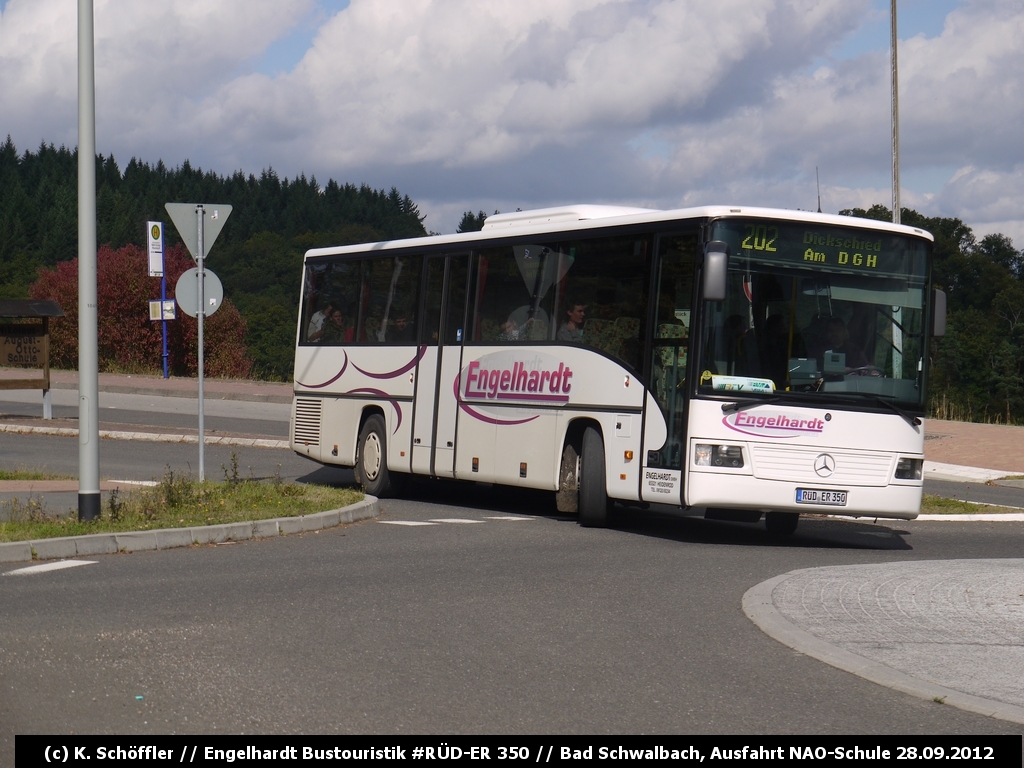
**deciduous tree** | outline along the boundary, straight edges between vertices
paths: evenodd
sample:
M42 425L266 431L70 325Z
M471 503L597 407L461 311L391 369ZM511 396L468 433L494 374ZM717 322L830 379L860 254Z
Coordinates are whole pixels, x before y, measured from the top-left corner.
M162 371L162 324L149 321L149 301L160 297L160 278L149 277L145 250L139 246L129 245L116 250L105 246L97 251L98 345L100 370L140 373ZM31 298L55 300L66 316L56 320L51 325L51 363L57 368L78 368L78 258L39 270L38 280L30 286ZM226 300L216 313L207 318L204 337L206 375L243 378L249 375L253 363L247 358L244 340L246 324L230 300ZM175 375L195 376L197 372L197 321L179 310L177 319L170 322L168 335L169 367ZM173 290L179 276L194 264L182 246L169 248L165 260L169 295Z

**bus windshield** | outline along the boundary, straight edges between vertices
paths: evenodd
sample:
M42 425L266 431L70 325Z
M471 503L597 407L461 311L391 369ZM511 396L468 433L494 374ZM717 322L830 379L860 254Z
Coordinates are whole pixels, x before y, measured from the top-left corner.
M711 238L729 244L728 292L725 301L706 302L698 385L700 394L727 394L744 398L789 397L830 404L851 401L884 402L917 412L924 410L924 360L928 311L928 241L878 230L767 220L729 219L713 222Z

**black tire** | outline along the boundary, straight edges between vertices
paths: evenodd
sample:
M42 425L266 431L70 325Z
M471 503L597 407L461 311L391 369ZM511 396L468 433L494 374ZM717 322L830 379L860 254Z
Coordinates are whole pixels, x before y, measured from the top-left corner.
M380 498L393 497L397 492L396 477L387 468L387 443L385 420L378 413L367 417L359 436L354 470L357 479L362 486L365 493Z
M610 504L607 494L605 482L605 454L602 436L595 427L587 427L584 432L582 442L579 497L579 525L586 527L606 527L608 523Z
M765 527L769 534L781 536L787 536L791 535L796 531L799 520L799 514L794 512L769 512L765 514Z

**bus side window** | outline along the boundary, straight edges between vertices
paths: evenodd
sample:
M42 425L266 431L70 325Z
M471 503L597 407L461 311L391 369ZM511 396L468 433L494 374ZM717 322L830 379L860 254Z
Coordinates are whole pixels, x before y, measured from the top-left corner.
M470 324L470 341L496 344L538 342L551 340L552 329L551 314L560 267L565 261L555 247L537 244L525 244L488 249L478 252Z
M612 238L599 238L574 241L561 248L561 252L567 254L571 268L565 271L559 285L560 305L556 338L564 342L582 344L602 351L635 369L639 367L644 352L642 339L647 311L647 276L652 249L651 237L624 236ZM583 307L583 316L573 313Z

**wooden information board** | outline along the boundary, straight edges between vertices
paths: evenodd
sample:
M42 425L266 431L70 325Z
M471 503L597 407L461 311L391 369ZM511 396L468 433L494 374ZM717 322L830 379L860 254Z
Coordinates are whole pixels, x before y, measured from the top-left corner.
M0 366L42 370L42 376L38 378L0 378L0 389L49 389L48 318L43 318L43 323L25 324L0 324Z

